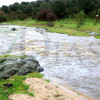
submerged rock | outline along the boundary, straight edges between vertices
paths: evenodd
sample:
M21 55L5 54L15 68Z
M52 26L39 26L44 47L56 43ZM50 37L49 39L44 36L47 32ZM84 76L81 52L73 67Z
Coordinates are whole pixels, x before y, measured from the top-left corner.
M10 29L13 31L16 31L16 29L14 28Z
M39 63L34 57L30 56L3 56L1 57L0 58L0 77L6 79L16 74L21 75L26 75L27 73L36 72L42 72L44 70L40 65Z

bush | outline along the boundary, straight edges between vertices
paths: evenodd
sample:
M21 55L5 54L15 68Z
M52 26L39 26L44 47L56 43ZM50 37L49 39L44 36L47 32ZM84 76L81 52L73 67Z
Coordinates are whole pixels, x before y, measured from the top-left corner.
M77 28L81 27L80 26L85 24L85 16L86 16L84 12L82 10L81 12L75 15L76 20L77 24Z
M7 14L7 18L10 20L14 20L19 16L14 12L9 13Z
M0 10L0 22L4 22L7 21L6 15L4 11Z
M53 13L49 13L47 16L47 21L53 21L58 20L58 17Z
M0 16L5 16L5 12L1 10L0 11Z
M22 21L28 18L27 17L25 14L20 14L18 17L18 19Z
M53 27L54 25L54 23L50 22L48 22L47 25L49 27Z
M93 11L89 13L89 17L91 18L95 18L96 14L96 11L94 9Z
M46 19L47 15L52 11L50 9L46 9L44 8L45 9L41 9L39 13L37 15L36 19L39 20L48 20Z
M8 20L6 19L8 18L0 16L0 22L4 22Z

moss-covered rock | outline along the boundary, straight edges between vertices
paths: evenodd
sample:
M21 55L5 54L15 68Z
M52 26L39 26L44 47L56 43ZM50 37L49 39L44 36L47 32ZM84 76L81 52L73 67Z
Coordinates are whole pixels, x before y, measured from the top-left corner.
M24 55L26 56L21 56L7 55L2 55L4 56L0 56L0 77L5 79L10 77L16 74L21 75L26 75L27 73L36 72L40 72L44 70L40 65L38 61L33 57L32 56L28 56Z

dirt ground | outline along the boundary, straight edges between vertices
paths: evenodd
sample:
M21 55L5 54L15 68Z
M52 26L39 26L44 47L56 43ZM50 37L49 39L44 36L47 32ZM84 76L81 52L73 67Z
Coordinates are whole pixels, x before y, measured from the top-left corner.
M83 94L75 93L76 92L69 90L72 92L68 92L61 89L57 86L54 85L49 82L46 81L42 79L34 78L27 78L25 81L26 84L30 85L30 87L29 92L34 93L35 96L33 97L34 96L30 96L26 94L14 94L9 96L9 99L14 100L92 100L90 99L89 98L82 95Z

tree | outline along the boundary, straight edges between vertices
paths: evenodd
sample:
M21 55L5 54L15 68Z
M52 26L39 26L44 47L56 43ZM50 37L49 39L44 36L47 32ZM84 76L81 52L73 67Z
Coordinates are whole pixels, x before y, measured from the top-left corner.
M19 3L17 2L9 6L10 11L12 12L16 12L17 11L19 7Z
M47 21L52 21L59 20L55 14L53 13L49 13L47 16Z
M3 5L1 9L2 10L6 13L10 12L9 11L8 6Z
M21 2L22 5L28 5L30 3L28 2Z
M57 17L61 18L65 15L66 11L66 9L65 5L63 1L55 0L57 1L52 1L50 5L51 10L57 15Z
M73 19L75 14L81 12L79 11L84 11L86 15L95 16L93 15L97 14L98 9L100 9L100 0L36 0L38 1L27 2L23 2L19 4L20 3L16 2L13 4L9 6L5 6L3 5L0 9L1 10L2 10L7 14L12 16L16 16L13 18L18 18L16 17L17 15L17 14L34 18L36 17L37 13L40 14L37 12L41 12L39 11L44 8L49 9L51 9L52 13L54 13L57 17L62 18L72 16ZM13 14L14 13L16 14Z
M73 8L75 8L77 12L84 11L88 16L89 12L90 12L94 10L96 5L98 5L93 1L95 0L80 0L82 1L78 0L75 0L75 7Z
M75 0L75 8L77 12L83 11L85 7L86 0L80 0L82 1L78 0Z
M32 11L32 5L30 4L26 6L23 8L23 13L27 15L31 15Z
M95 6L95 4L93 0L86 0L85 7L84 6L84 11L88 16L89 12L92 12L94 10Z
M41 9L39 13L37 15L36 19L39 20L47 20L47 15L52 12L50 11L52 10L48 9L42 8L44 9Z

